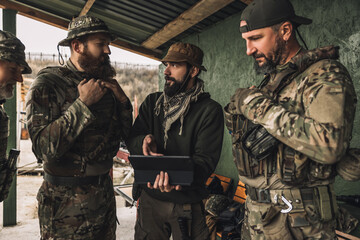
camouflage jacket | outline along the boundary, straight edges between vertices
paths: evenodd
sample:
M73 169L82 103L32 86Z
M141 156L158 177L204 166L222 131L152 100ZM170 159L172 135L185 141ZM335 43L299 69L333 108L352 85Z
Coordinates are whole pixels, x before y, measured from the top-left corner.
M0 202L7 198L9 188L10 188L14 174L9 174L6 152L7 148L8 134L9 126L8 128L9 120L9 119L6 113L2 104L0 106Z
M283 143L285 147L295 149L298 159L307 158L321 165L333 164L341 160L349 146L352 130L357 98L351 78L345 67L337 61L338 55L338 47L329 46L308 51L303 50L292 58L290 62L277 67L276 71L266 76L260 88L246 91L239 101L232 101L232 111L243 115L252 122L260 124L265 127L267 131Z
M112 160L119 148L120 140L127 137L132 123L132 108L129 101L124 104L117 101L112 92L108 91L100 101L88 107L80 101L77 86L81 80L90 78L86 73L78 72L69 59L65 67L51 67L43 69L37 76L28 93L26 105L29 133L33 143L33 151L38 159L44 161L44 170L51 174L59 176L71 176L98 175L107 172L112 166Z

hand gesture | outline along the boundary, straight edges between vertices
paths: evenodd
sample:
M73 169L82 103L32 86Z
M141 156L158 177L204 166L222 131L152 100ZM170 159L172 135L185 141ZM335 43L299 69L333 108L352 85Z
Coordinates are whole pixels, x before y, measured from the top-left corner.
M112 79L107 81L103 81L102 80L101 85L111 90L112 91L119 102L124 102L128 99L126 95L122 89L119 84L115 79Z
M89 81L86 81L86 78L79 83L78 88L79 94L79 98L83 103L89 107L90 106L95 103L96 103L104 96L107 91L107 89L106 88L101 86L101 80L90 79Z
M169 177L167 172L163 173L165 172L161 171L160 174L158 174L153 185L152 186L150 182L147 183L147 187L151 189L158 189L162 192L169 192L173 190L174 189L177 191L181 190L181 186L179 185L174 186L169 184Z
M146 156L150 155L153 156L163 156L163 154L157 153L157 148L155 139L153 135L149 134L150 135L146 135L143 141L142 150L143 148L143 154Z

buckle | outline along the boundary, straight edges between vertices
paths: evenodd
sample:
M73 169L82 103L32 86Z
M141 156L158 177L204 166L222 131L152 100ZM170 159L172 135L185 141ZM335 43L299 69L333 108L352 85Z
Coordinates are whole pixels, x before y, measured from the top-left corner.
M257 195L258 197L257 202L262 203L271 203L270 192L268 189L256 189Z
M261 203L271 203L270 192L268 189L259 189L252 187L248 185L246 185L246 193L249 197L250 195L251 200Z

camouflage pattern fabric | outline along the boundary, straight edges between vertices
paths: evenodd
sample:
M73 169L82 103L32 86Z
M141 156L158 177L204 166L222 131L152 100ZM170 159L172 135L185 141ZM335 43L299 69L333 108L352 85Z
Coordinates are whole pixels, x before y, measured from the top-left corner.
M124 104L116 101L110 90L98 103L88 107L78 99L78 93L77 86L83 78L90 78L84 73L78 72L69 60L65 68L47 68L40 72L29 91L26 104L29 133L33 143L33 150L36 157L44 162L44 169L50 174L57 176L79 176L90 175L86 172L91 168L101 172L99 174L106 173L112 166L112 159L116 154L119 148L120 139L125 139L129 133L132 122L132 110L130 102Z
M294 175L303 181L297 182L284 182L282 178L283 171L286 167L276 165L277 174L272 174L264 170L263 174L253 178L240 175L240 180L251 187L282 190L283 189L292 189L294 185L305 187L326 186L333 182L335 177L334 164L342 160L350 144L351 135L357 98L351 78L345 67L336 60L339 56L337 47L329 46L308 51L302 50L286 64L277 67L276 71L266 76L261 87L252 89L238 89L232 98L226 110L231 114L241 114L253 123L262 125L269 133L279 140L283 149L282 153L290 152L295 163ZM269 229L282 230L285 237L289 230L293 238L300 239L308 238L315 239L335 239L335 230L336 224L335 217L325 222L320 220L319 206L311 202L312 206L304 206L304 211L311 226L291 227L287 229L274 228L281 226L288 226L289 220L281 214L274 218L280 223ZM246 214L244 222L244 232L250 232L251 239L265 239L264 228L260 218L274 204L268 203L259 203L247 198L246 205ZM263 168L276 164L276 159L268 159ZM327 211L335 212L338 210L327 204ZM278 154L277 158L281 159L287 156Z
M251 90L238 102L234 102L234 108L248 119L265 127L269 133L288 146L304 154L313 160L325 164L333 164L341 159L348 147L351 136L356 102L356 95L351 78L345 67L337 61L334 47L327 47L300 53L288 63L282 66L278 66L277 72L268 76L269 80L267 86L271 85L275 76L290 67L295 65L300 73L296 77L289 80L274 97L269 97L258 89Z
M97 176L107 173L112 166L114 157L119 149L120 140L127 137L132 123L132 108L129 102L119 103L109 90L100 101L88 107L78 99L78 93L77 86L82 79L91 79L86 73L78 72L69 59L65 67L50 67L40 71L29 91L26 104L29 133L33 144L33 151L39 161L43 161L44 171L49 174L56 176ZM44 239L115 239L115 200L110 180L100 185L89 185L69 187L59 186L53 186L45 181L39 191L38 197L39 205L39 217L41 229L41 234Z
M13 34L9 32L0 30L0 60L6 60L4 61L14 62L23 67L25 69L21 72L24 74L28 74L32 72L31 68L30 68L25 59L25 47L21 41Z
M102 185L88 185L72 187L64 186L56 186L44 181L37 195L40 227L42 239L57 239L70 240L68 239L79 240L98 239L111 240L115 239L116 223L116 207L112 182L109 176Z
M16 169L9 169L8 166L7 158L6 154L7 146L8 134L9 134L8 130L9 120L7 115L3 106L1 104L0 109L0 202L7 198L8 192L9 194L9 189L13 180L14 174L15 176Z
M109 35L112 41L116 39L116 36L110 32L104 21L96 17L87 15L85 15L73 19L69 24L68 29L68 35L66 39L61 40L58 44L60 46L70 46L70 44L71 40L75 39L75 38L90 34L100 33L104 33Z
M253 201L247 197L245 207L245 215L242 230L242 236L251 236L243 239L260 240L276 240L281 239L285 240L297 239L295 240L310 239L316 240L329 239L337 239L335 233L336 223L336 219L333 219L327 222L323 222L319 220L316 212L316 207L312 204L306 205L305 208L306 212L309 217L307 218L309 222L308 226L295 227L291 227L291 218L288 213L283 213L279 212L272 222L268 225L264 226L262 222L263 215L268 212L268 211L272 204L260 203ZM264 230L270 232L265 238Z

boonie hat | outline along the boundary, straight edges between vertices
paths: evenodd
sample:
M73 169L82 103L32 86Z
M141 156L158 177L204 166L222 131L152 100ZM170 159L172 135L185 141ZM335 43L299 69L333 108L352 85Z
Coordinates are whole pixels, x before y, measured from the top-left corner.
M58 44L58 45L63 46L70 46L70 42L75 38L89 34L100 33L105 33L109 35L112 41L116 39L115 35L111 34L109 30L104 21L96 17L85 15L73 19L69 24L68 29L68 34L66 39L61 40Z
M0 30L0 60L4 60L10 62L14 62L20 66L24 68L22 72L22 74L28 74L32 72L32 70L29 66L25 59L25 47L24 45L16 36L9 32Z
M241 15L241 21L245 21L246 25L240 27L240 32L243 33L254 30L275 25L284 21L288 20L297 26L304 24L306 25L312 23L311 19L295 15L295 12L293 7L289 0L255 0L247 6L244 10Z
M186 43L178 42L171 45L166 55L161 61L164 62L187 62L192 65L199 68L200 70L207 71L205 67L203 65L202 67L203 59L203 51L198 47L189 43Z

